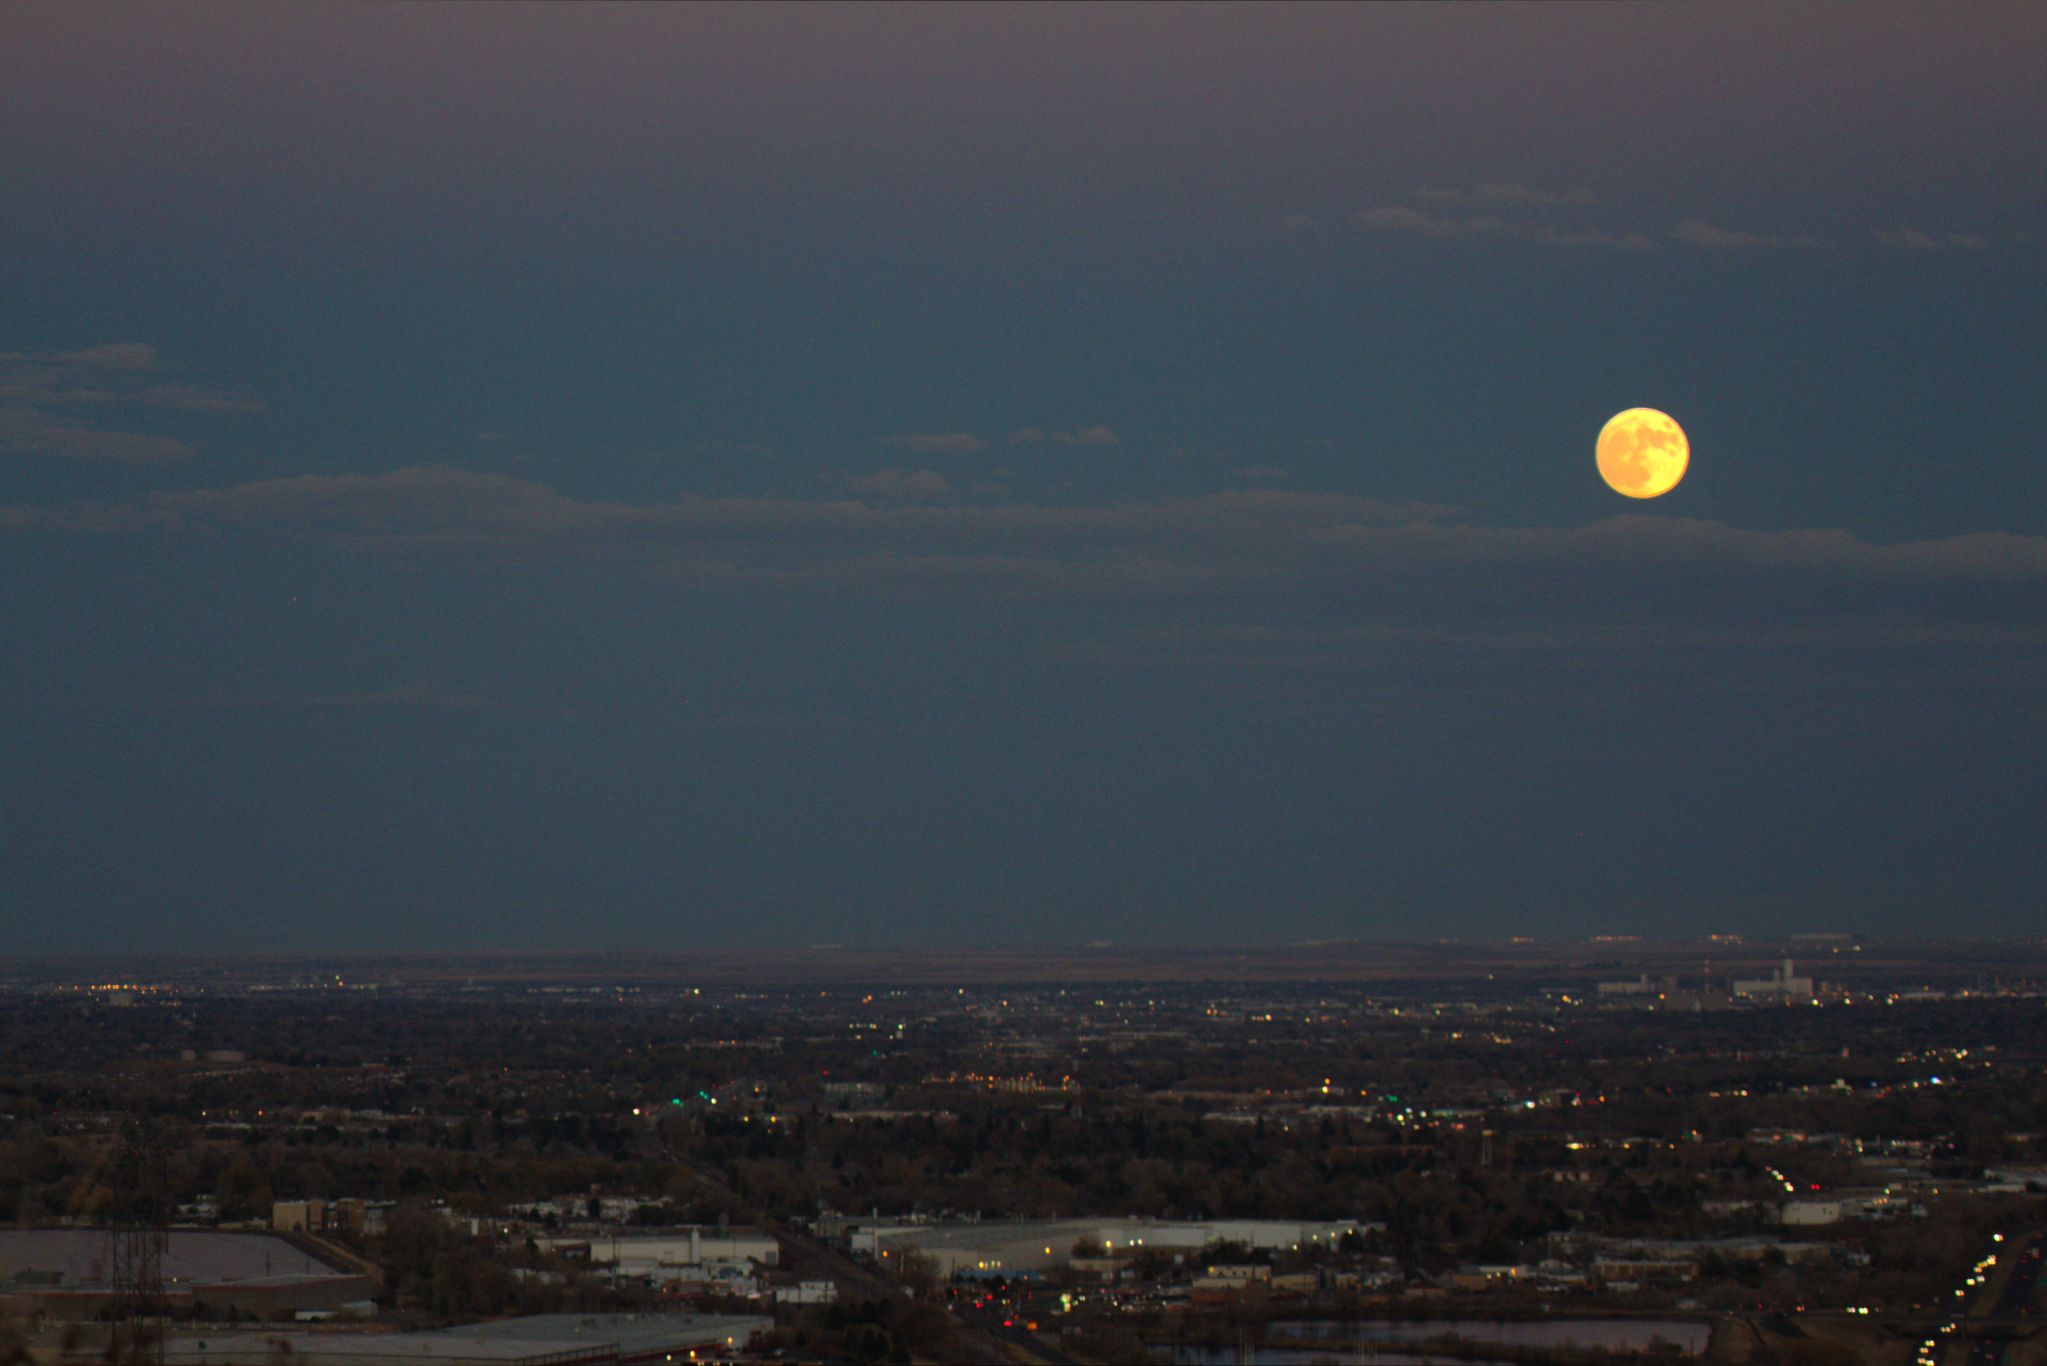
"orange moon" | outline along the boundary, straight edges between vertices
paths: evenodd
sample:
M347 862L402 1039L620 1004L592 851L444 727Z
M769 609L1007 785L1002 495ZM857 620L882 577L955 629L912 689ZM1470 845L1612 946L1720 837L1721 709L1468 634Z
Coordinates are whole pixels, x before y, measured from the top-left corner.
M1659 410L1637 407L1616 414L1603 427L1596 442L1596 459L1600 476L1613 490L1630 498L1645 499L1661 496L1676 486L1684 476L1689 462L1689 441L1677 422Z

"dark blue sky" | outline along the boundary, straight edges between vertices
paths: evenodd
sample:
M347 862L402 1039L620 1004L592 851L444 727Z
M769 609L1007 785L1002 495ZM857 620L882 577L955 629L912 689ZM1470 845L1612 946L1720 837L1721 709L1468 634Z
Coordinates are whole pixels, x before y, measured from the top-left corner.
M2030 934L2042 905L2046 662L2047 10L2035 5L1803 7L14 7L0 28L0 900L16 951L1367 938L1793 929ZM1692 471L1671 496L1636 505L1599 483L1591 443L1608 414L1638 404L1669 410L1692 436Z

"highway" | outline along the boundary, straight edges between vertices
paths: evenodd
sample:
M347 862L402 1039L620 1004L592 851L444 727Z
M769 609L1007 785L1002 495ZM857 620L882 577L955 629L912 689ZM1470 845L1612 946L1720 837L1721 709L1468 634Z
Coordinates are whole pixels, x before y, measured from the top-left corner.
M1044 1363L1048 1366L1074 1366L1073 1360L1027 1330L1011 1311L996 1306L977 1308L970 1305L958 1305L954 1312L958 1318L1005 1345L1028 1361Z
M1997 1318L2015 1317L2025 1312L2034 1295L2041 1272L2042 1246L2040 1235L2035 1234L2018 1241L2015 1249L2004 1252L2010 1266L1999 1268L2003 1279L1986 1286L1983 1298L1990 1302L1980 1306L1971 1314ZM2009 1338L1971 1339L1967 1361L1972 1366L2002 1366ZM2012 1249L2015 1240L2007 1240L2003 1248Z
M2027 1312L2041 1279L2043 1249L2041 1231L2031 1231L2012 1235L1996 1234L1955 1291L1954 1298L1962 1303L1960 1310L1948 1324L1921 1342L1916 1357L1917 1366L2003 1366L2013 1323Z

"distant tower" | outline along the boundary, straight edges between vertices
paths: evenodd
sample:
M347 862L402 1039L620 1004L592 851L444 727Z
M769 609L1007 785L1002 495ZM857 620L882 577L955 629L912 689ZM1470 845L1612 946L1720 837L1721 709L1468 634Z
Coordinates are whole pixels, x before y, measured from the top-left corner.
M1489 1168L1493 1165L1494 1157L1494 1149L1495 1131L1490 1129L1482 1130L1480 1161L1479 1165L1483 1168Z

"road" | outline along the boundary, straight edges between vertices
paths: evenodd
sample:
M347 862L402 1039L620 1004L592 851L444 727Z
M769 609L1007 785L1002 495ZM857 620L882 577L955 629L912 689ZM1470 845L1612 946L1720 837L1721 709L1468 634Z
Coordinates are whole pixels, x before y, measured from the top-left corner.
M972 1324L993 1339L1010 1347L1028 1361L1045 1363L1049 1366L1075 1366L1073 1360L1024 1327L1012 1312L994 1307L982 1309L959 1305L955 1310L956 1317Z
M782 1264L800 1275L833 1280L842 1298L889 1299L903 1295L901 1288L878 1273L782 1221L764 1218L757 1222L780 1245ZM1003 1347L1008 1338L972 1321L955 1309L952 1316L961 1353L976 1366L1013 1366ZM722 1194L732 1195L731 1187L720 1169L674 1149L663 1139L657 1139L665 1156L689 1170L698 1180ZM1034 1352L1033 1359L1063 1362L1057 1355L1046 1357Z
M1924 1366L2003 1366L2009 1339L2003 1335L1983 1336L1970 1333L1971 1322L2008 1320L2026 1313L2041 1278L2043 1249L2041 1232L2032 1231L2008 1236L1995 1236L1954 1296L1964 1306L1952 1322L1954 1334L1937 1334L1922 1343L1917 1359Z

